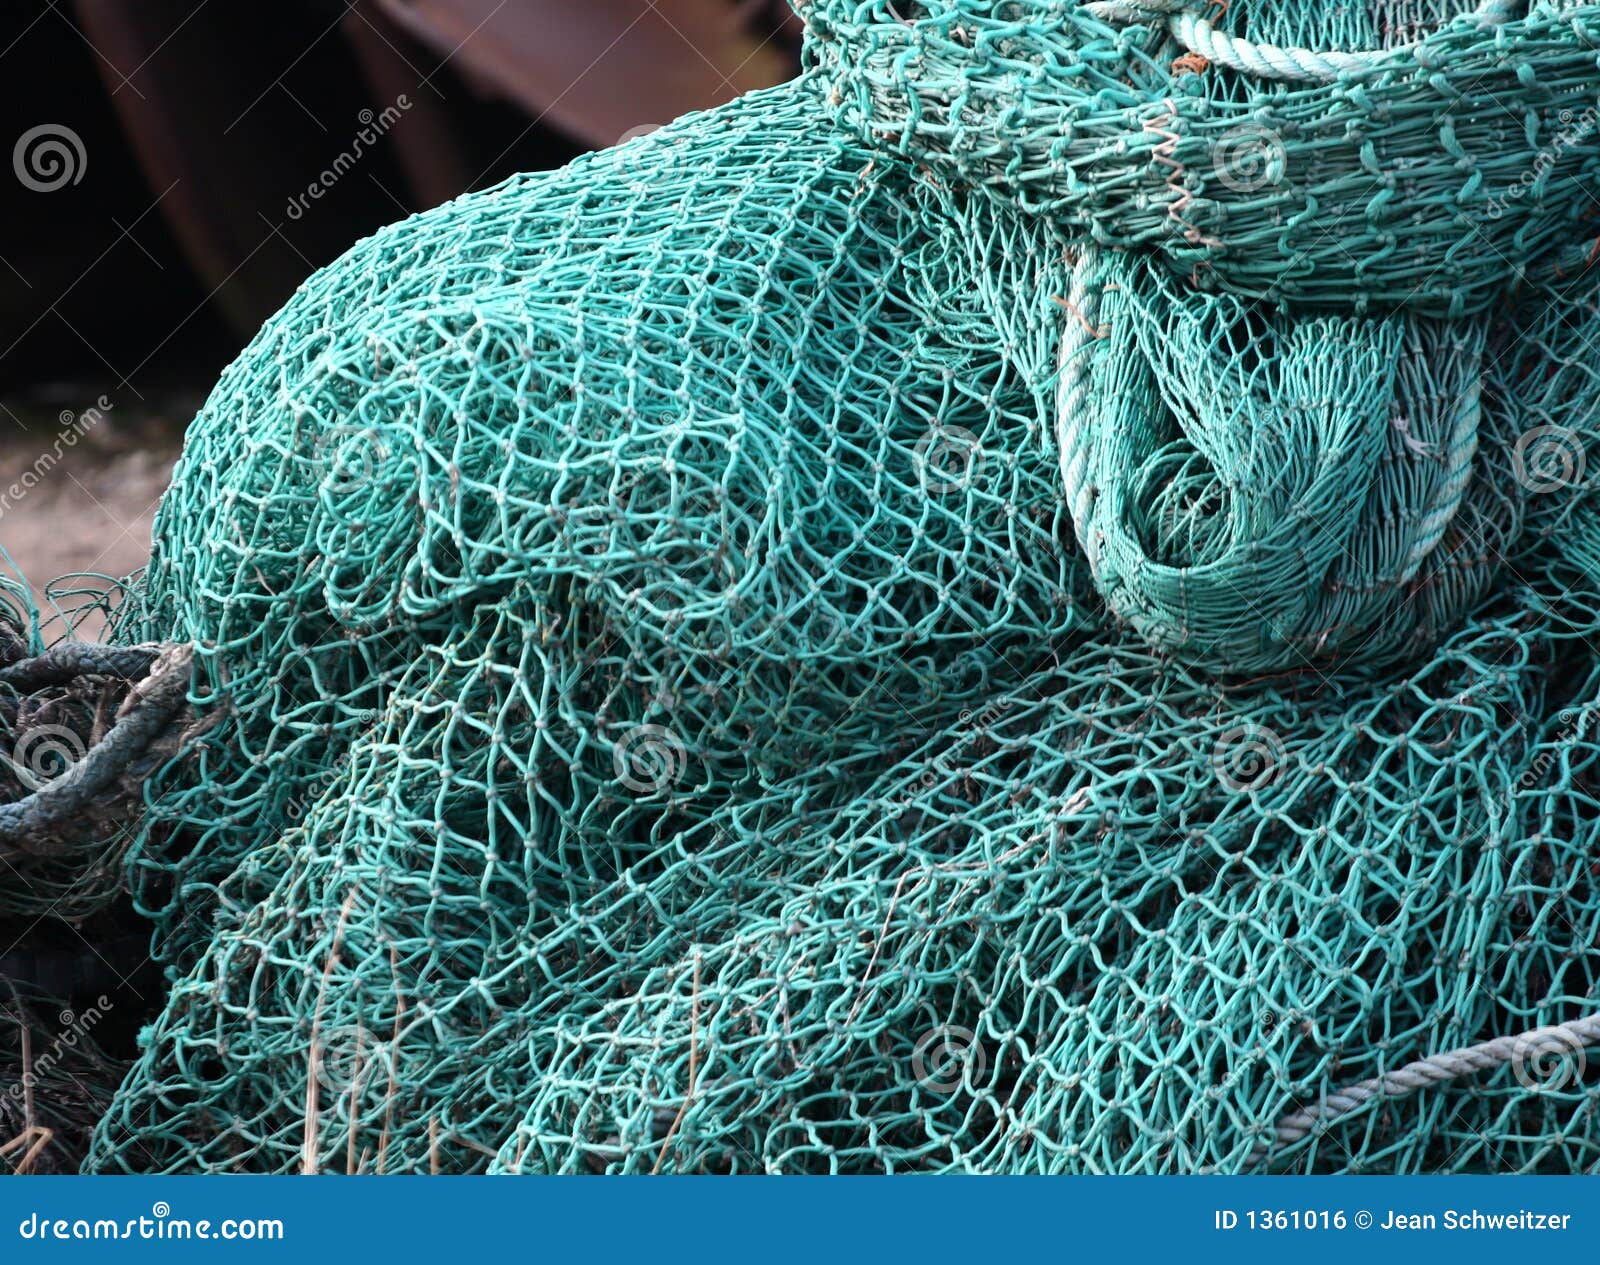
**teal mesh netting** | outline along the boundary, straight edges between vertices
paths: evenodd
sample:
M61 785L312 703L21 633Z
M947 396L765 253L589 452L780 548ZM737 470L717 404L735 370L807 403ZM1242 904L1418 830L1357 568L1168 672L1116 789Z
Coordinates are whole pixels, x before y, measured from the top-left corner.
M813 0L806 76L548 174L518 178L384 230L311 279L227 372L195 422L117 639L195 644L197 737L151 781L126 874L170 971L171 993L89 1150L92 1171L1597 1171L1600 1161L1600 509L1584 461L1600 432L1600 279L1591 270L1600 8L1240 2L1212 22L1163 2Z

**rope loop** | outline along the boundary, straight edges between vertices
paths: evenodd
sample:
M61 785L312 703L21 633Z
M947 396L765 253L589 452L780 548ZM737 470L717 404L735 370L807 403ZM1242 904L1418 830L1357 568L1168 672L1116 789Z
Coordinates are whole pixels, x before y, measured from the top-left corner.
M1424 42L1420 39L1389 47L1349 51L1312 49L1252 41L1217 29L1212 22L1196 13L1187 0L1092 0L1082 6L1085 13L1113 25L1144 23L1154 19L1164 22L1174 39L1190 52L1211 63L1263 79L1307 83L1326 82L1388 70L1407 57L1414 57ZM1470 17L1481 27L1497 27L1512 19L1518 6L1515 0L1484 0Z
M1454 326L1424 318L1300 317L1254 307L1233 297L1188 294L1146 261L1089 249L1079 262L1068 304L1086 320L1065 322L1058 386L1058 443L1066 496L1078 541L1106 604L1160 649L1223 671L1278 671L1331 660L1364 662L1409 656L1432 645L1486 589L1521 519L1515 481L1477 472L1486 320Z

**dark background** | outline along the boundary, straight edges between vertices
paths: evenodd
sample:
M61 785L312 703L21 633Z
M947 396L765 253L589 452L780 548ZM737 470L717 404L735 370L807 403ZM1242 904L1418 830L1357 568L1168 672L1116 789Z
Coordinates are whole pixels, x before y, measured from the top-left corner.
M384 223L524 170L560 165L574 154L791 74L799 39L785 4L759 0L283 0L269 5L220 0L38 0L7 4L0 16L0 116L6 157L24 132L40 123L68 128L82 143L76 179L46 193L0 179L0 396L77 404L104 389L115 399L203 389L244 341L309 272ZM296 220L287 214L291 200L354 142L364 123L404 96L410 108Z
M798 68L799 26L782 0L76 0L6 0L0 7L0 193L0 541L49 615L51 579L78 571L121 578L147 558L150 524L188 420L229 360L307 275L380 226L521 171L556 167L576 155L788 77ZM80 418L101 400L108 406L56 460L66 414ZM35 480L23 498L2 495L23 476ZM305 195L314 181L328 186L316 200Z

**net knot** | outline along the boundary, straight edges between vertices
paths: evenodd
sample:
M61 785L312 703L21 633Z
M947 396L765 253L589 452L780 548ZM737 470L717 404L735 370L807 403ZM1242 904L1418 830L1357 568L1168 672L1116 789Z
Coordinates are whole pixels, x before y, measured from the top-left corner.
M1184 0L1096 0L1074 7L1047 0L935 0L896 7L883 0L819 0L806 7L808 55L838 121L866 142L943 185L976 189L1106 247L1152 250L1205 288L1296 305L1360 312L1396 309L1456 317L1489 308L1518 274L1549 275L1577 227L1595 219L1586 190L1600 172L1592 112L1600 5L1523 6L1511 0L1486 0L1468 13L1446 0L1384 25L1341 8L1342 37L1319 41L1293 11L1218 12ZM1526 196L1530 172L1537 173L1538 196Z

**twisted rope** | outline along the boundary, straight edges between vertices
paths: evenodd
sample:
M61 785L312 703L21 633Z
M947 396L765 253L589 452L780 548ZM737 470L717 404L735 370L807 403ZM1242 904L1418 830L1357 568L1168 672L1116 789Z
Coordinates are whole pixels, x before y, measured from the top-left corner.
M1094 494L1090 479L1090 448L1082 436L1091 419L1091 397L1087 355L1087 347L1100 336L1099 317L1103 286L1100 276L1100 252L1094 247L1086 247L1073 269L1066 304L1069 310L1059 349L1056 414L1058 454L1067 504L1079 542L1091 564L1096 552L1088 527Z
M1471 481L1474 462L1478 452L1480 422L1482 414L1482 386L1480 377L1472 376L1457 402L1453 425L1444 449L1448 475L1431 502L1424 507L1406 568L1399 578L1400 583L1409 583L1442 540L1461 509ZM1469 354L1464 347L1459 354Z
M1370 74L1394 63L1397 58L1418 53L1422 40L1385 48L1349 51L1333 50L1322 51L1247 40L1216 29L1212 23L1184 7L1184 0L1095 0L1082 6L1086 13L1114 25L1146 22L1153 15L1165 17L1172 36L1189 51L1219 65L1261 78L1294 82L1330 82L1346 76ZM1512 18L1516 5L1509 0L1487 0L1470 16L1483 26L1499 26Z
M53 856L82 844L60 828L75 819L127 774L131 765L157 741L184 704L190 682L193 648L185 644L115 648L72 643L55 648L40 657L0 669L0 681L19 689L35 689L85 675L145 673L131 687L118 712L116 723L104 737L63 775L18 801L0 805L0 845L25 846L33 855Z
M1577 1052L1600 1043L1600 1013L1562 1024L1548 1026L1433 1055L1384 1074L1350 1086L1281 1118L1275 1125L1273 1142L1260 1144L1252 1151L1249 1162L1253 1165L1265 1158L1274 1147L1286 1147L1308 1136L1317 1126L1329 1124L1353 1113L1374 1100L1405 1098L1426 1088L1512 1063L1520 1064L1544 1054Z

